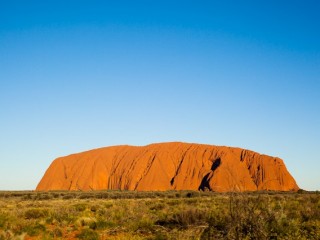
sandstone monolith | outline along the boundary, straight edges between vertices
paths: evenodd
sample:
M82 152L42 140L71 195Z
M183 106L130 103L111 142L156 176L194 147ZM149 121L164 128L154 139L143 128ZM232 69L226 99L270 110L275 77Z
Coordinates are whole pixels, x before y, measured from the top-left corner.
M107 189L149 191L182 190L208 190L217 192L270 190L281 191L295 191L299 189L294 179L287 170L282 159L261 154L248 150L230 147L176 142L170 143L161 143L144 146L129 146L125 145L100 148L55 159L47 170L37 187L37 191L56 190L100 190Z

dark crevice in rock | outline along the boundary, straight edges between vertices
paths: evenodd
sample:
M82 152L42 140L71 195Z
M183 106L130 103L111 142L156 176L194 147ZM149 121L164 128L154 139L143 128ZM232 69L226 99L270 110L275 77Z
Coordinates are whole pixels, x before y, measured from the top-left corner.
M213 163L211 167L211 171L204 176L201 182L199 188L198 186L198 190L202 190L203 191L207 190L212 191L212 190L209 183L211 178L212 178L215 171L220 165L221 163L221 158L217 158L217 159L213 161Z
M220 166L221 162L221 158L217 158L215 161L214 159L211 169L213 172Z
M207 191L205 190L210 190L210 191L212 190L209 184L209 181L211 178L210 174L212 173L211 171L205 175L202 180L198 189L198 190Z

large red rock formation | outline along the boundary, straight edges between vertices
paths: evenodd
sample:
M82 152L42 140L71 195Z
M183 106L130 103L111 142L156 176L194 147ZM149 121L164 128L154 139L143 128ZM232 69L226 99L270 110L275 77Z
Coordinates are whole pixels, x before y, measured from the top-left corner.
M236 191L276 190L285 191L298 190L299 188L293 178L287 170L283 161L279 158L262 155L252 151L237 148L175 142L173 143L162 143L145 146L115 146L96 149L59 158L53 161L35 190L91 190L110 189L133 190L208 190L220 192Z

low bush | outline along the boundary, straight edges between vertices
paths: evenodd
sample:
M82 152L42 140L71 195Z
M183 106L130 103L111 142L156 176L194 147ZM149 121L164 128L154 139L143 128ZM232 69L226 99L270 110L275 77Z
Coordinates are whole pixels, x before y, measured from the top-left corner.
M99 238L99 234L91 229L83 229L77 236L78 239L91 240L98 240Z
M3 213L0 213L0 228L3 228L5 225L7 221L7 215Z
M59 238L63 237L63 233L61 229L59 228L54 228L51 233L51 236L54 238Z
M77 203L79 204L76 204L73 206L76 211L81 212L85 211L87 207L87 204L81 203Z
M28 225L23 228L23 232L26 232L29 236L33 237L34 236L40 235L40 234L45 232L46 231L46 227L44 225L37 223L29 225Z
M42 218L48 216L48 211L49 210L45 209L31 208L33 209L29 209L25 211L25 215L24 213L26 219L35 219Z

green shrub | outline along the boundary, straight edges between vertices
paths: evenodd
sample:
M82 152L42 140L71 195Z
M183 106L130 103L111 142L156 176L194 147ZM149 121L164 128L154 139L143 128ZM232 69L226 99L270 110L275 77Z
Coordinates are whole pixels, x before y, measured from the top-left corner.
M41 232L45 232L46 231L46 227L44 225L37 223L35 224L28 225L23 228L23 232L26 232L29 236L33 237L31 236L36 236L40 234Z
M56 228L52 230L51 235L55 238L60 238L64 235L63 234L60 228Z
M32 195L31 194L27 194L23 196L22 196L21 200L31 200L32 199Z
M152 232L154 224L150 219L146 218L143 218L137 221L132 221L131 226L131 230L135 232L137 231L140 232Z
M48 216L48 211L47 209L43 209L33 208L34 209L30 209L26 210L25 214L25 218L28 219L35 219L42 218Z
M98 240L99 238L99 237L98 233L94 231L91 229L83 229L77 236L77 238L81 239L90 240Z
M181 227L186 228L189 226L197 225L201 225L206 223L208 218L207 214L203 211L198 210L198 209L191 208L187 210L183 210L173 214L172 216L164 216L166 217L155 222L157 223L155 224L167 227L175 227L177 226Z
M48 222L48 223L56 221L60 223L60 224L63 223L69 224L74 222L73 221L77 218L77 215L68 208L60 208L58 209L57 209L50 214L50 218L45 221Z
M79 203L80 204L76 204L73 206L76 211L81 212L85 211L87 207L87 204Z
M90 211L95 213L96 212L99 210L99 206L95 205L94 205L90 207Z
M151 211L156 211L163 210L165 208L165 204L161 202L156 202L152 204L151 204L149 208Z
M62 199L67 200L68 199L72 199L75 197L71 194L65 194L67 195L63 195Z
M187 192L186 195L187 198L190 198L199 196L199 193L197 192L191 191L193 192Z
M103 230L111 227L115 227L116 225L116 224L110 221L107 221L103 219L98 219L98 220L93 222L89 224L89 227L94 230Z
M59 198L60 196L60 194L55 192L53 193L52 194L54 198Z
M7 217L6 214L2 213L0 213L0 228L3 228L5 225L7 221Z

